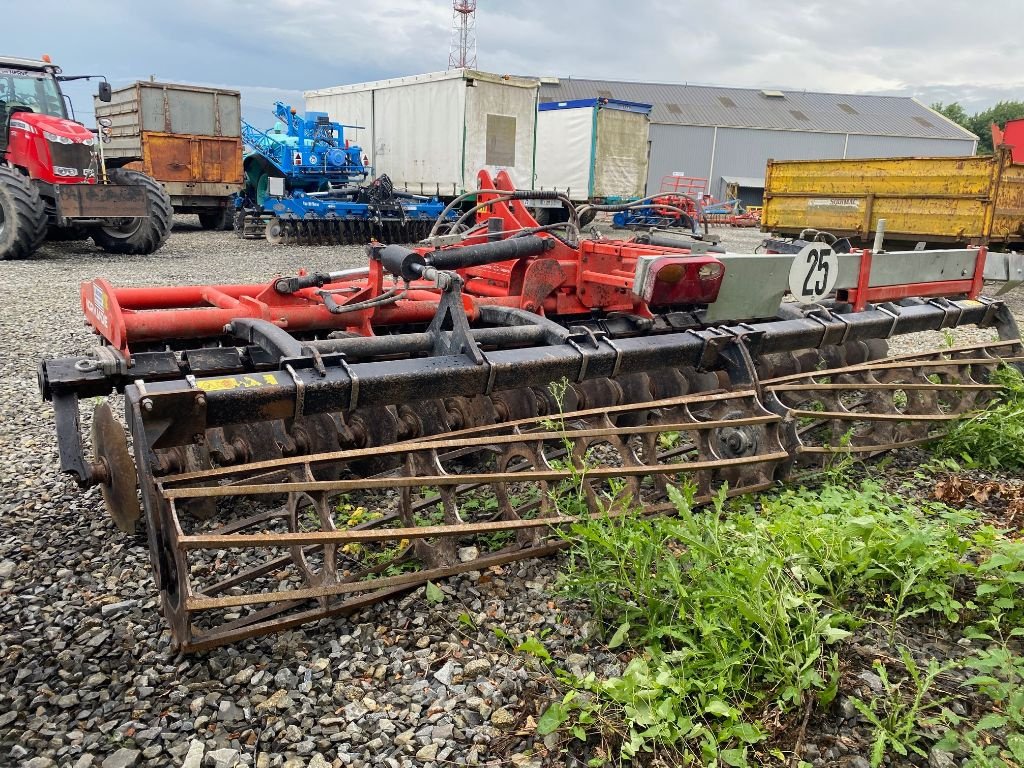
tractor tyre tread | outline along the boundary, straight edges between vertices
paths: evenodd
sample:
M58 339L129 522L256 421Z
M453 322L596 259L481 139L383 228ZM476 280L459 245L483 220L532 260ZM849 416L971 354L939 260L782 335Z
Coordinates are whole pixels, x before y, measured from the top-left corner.
M0 165L0 205L3 215L3 224L0 228L0 260L24 259L30 257L40 246L46 238L48 223L48 219L43 202L37 190L30 179L11 166Z
M93 227L91 234L94 242L106 252L130 255L146 255L154 253L166 242L173 224L173 209L169 196L160 183L142 172L121 168L109 170L108 175L112 183L123 185L139 185L145 188L149 217L143 219L138 229L129 235L120 237L109 233L101 226Z
M231 231L234 227L234 219L235 209L231 206L224 207L199 213L198 216L202 229L210 231Z

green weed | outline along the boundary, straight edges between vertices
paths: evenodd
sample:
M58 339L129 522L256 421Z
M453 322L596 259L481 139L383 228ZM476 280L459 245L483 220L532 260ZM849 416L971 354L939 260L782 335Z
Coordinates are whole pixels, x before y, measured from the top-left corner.
M710 509L695 512L693 488L671 491L679 516L607 515L575 524L564 534L571 545L569 567L562 584L567 595L586 600L607 631L606 646L632 654L624 673L611 679L565 679L570 693L544 713L543 728L561 728L577 738L601 737L614 742L621 760L637 760L643 752L673 751L684 764L718 760L729 765L745 765L748 747L763 737L762 716L796 710L812 698L827 704L838 688L838 660L830 645L845 638L860 621L875 621L889 629L890 641L907 618L927 613L953 621L989 610L988 603L965 603L961 594L971 580L990 585L978 600L999 594L1003 610L1017 606L1008 593L1014 587L1020 559L1005 553L1009 543L974 529L977 517L935 504L913 505L868 481L855 488L827 484L819 490L795 489L727 506L724 489ZM921 735L916 727L935 702L926 696L941 668L919 669L907 658L908 682L889 684L894 695L861 705L877 729L874 750L915 751Z
M1024 635L1024 628L1014 625L1004 627L1004 617L998 616L986 620L988 632L977 630L970 635L975 639L990 644L966 661L965 666L978 673L965 682L991 700L993 709L974 722L968 722L948 710L943 711L950 728L936 746L948 752L958 750L967 753L966 768L1017 768L1024 763L1024 658L1011 650L1010 642L1019 642Z
M873 735L870 761L872 768L878 768L889 748L902 756L906 756L911 752L923 757L928 754L918 746L923 736L921 726L926 712L941 709L944 699L927 698L937 677L955 667L953 663L941 665L934 659L930 659L927 668L922 671L908 650L902 647L898 650L909 677L898 683L891 680L884 665L876 660L873 666L882 682L884 695L873 698L866 702L851 696L852 704L873 727ZM905 684L909 684L910 691L904 691Z
M992 374L992 382L1004 387L997 401L985 409L965 416L952 424L944 437L939 440L934 449L938 457L955 459L969 468L998 469L1024 469L1024 377L1016 367L1002 366Z

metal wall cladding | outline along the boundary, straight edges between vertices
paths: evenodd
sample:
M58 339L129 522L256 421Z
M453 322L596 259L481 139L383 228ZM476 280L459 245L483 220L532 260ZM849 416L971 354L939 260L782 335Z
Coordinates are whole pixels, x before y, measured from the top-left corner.
M656 194L660 191L663 178L676 174L684 176L704 178L708 175L714 137L714 128L708 127L650 124L650 145L649 164L646 195Z
M843 235L870 239L880 218L885 218L888 239L977 244L989 243L1015 243L1024 241L1024 166L1013 165L1006 150L994 156L853 159L773 163L768 167L763 225L766 230L793 234L808 226Z
M626 198L635 198L643 196L648 174L648 133L649 119L646 114L610 108L599 108L597 115L597 131L594 155L593 188L590 195L599 198L619 197Z
M954 139L929 139L913 137L863 136L832 133L718 127L717 131L712 127L652 124L650 128L651 146L647 194L660 192L662 177L675 173L699 177L711 176L706 190L719 198L725 194L723 177L763 178L768 160L810 160L818 158L842 158L845 151L849 156L858 157L871 149L873 157L889 154L908 154L961 155L972 150L974 141Z
M878 136L851 134L847 142L845 158L869 158L889 156L922 157L964 156L973 154L975 147L974 140L954 139L933 139L914 137ZM780 157L777 159L798 159Z
M722 176L737 177L763 178L768 160L772 158L795 159L842 156L845 135L789 131L718 128L712 177L709 181L708 191L721 199L724 195Z

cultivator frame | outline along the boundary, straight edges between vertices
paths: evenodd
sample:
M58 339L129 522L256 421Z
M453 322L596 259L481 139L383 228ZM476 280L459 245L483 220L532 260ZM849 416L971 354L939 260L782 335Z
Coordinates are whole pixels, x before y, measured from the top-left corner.
M998 364L1024 361L1014 318L1002 302L981 296L981 276L1017 283L1021 265L1008 256L972 251L837 256L836 298L810 305L780 303L799 255L750 256L710 252L706 244L654 235L627 241L581 240L573 223L540 227L522 205L539 193L514 190L508 177L481 175L478 222L456 243L410 249L372 245L366 269L278 278L265 285L116 289L100 279L83 285L83 308L105 344L85 356L42 360L39 386L55 408L62 468L84 485L99 484L117 525L132 531L142 515L135 493L139 483L154 575L177 646L197 650L357 609L432 579L545 554L565 545L552 531L583 514L621 514L633 503L652 513L667 511L667 488L693 482L701 500L727 485L731 494L763 490L804 464L820 463L839 451L866 455L930 439L936 427L993 395L989 375ZM964 325L994 328L1002 342L902 358L886 358L886 338ZM79 399L123 392L135 468L123 432L105 403L93 416L93 460L86 460L79 425ZM960 282L944 279L953 269L967 273Z

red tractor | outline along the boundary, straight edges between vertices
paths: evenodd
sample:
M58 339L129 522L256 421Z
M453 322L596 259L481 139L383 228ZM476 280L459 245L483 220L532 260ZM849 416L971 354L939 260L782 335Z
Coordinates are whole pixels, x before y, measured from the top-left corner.
M147 254L155 252L165 242L172 224L172 203L160 183L145 174L103 162L103 127L95 131L67 117L67 100L60 88L60 81L82 79L90 76L61 76L61 70L47 59L33 60L0 56L0 259L27 259L47 239L75 239L89 237L104 251L122 254ZM99 99L109 102L111 90L105 79L99 87Z

